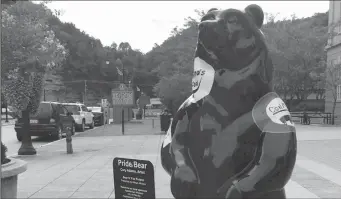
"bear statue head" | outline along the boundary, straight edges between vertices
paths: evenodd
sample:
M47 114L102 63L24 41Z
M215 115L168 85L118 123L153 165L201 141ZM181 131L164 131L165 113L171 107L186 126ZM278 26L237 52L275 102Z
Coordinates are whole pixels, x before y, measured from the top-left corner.
M238 98L251 98L253 103L266 93L272 90L272 73L273 67L271 61L268 56L268 51L263 33L260 29L263 26L264 16L263 10L257 5L249 5L244 10L230 9L223 10L211 9L203 16L199 25L198 40L194 63L194 70L192 82L192 88L193 92L192 99L197 102L207 95L210 95L217 100L224 100L231 97L231 93Z

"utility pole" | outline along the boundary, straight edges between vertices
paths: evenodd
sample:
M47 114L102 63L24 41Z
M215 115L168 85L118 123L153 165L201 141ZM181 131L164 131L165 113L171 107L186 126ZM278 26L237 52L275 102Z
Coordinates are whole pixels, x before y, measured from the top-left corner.
M87 80L84 80L84 91L83 104L85 105L86 98L87 94Z
M125 81L125 70L123 62L122 64L122 82L124 85Z

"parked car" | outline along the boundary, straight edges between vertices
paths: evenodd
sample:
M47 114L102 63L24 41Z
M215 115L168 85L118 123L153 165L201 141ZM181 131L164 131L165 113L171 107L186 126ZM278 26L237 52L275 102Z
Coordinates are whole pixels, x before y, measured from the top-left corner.
M104 125L104 109L101 107L87 107L89 111L90 109L91 111L94 116L94 123L96 126L100 126Z
M73 136L75 132L75 122L72 116L72 113L67 110L63 105L57 102L50 102L42 101L39 106L36 114L30 116L30 127L29 132L31 136L51 136L55 139L61 139L65 134L70 129ZM18 141L22 140L23 119L19 117L15 123L14 129L15 127L16 134Z
M87 125L90 129L94 128L94 115L90 112L92 111L87 109L87 108L84 104L78 103L63 103L63 104L69 112L72 112L72 115L75 121L76 126L76 130L79 131L84 132L85 130L85 128Z

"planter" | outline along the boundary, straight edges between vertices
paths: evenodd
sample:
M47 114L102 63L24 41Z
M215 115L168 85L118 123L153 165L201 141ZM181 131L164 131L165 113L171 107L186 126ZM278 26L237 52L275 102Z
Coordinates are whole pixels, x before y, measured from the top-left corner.
M24 161L19 159L9 158L7 158L11 160L11 161L5 164L1 165L1 198L17 198L17 185L18 175L21 173L25 172L27 169L27 163Z

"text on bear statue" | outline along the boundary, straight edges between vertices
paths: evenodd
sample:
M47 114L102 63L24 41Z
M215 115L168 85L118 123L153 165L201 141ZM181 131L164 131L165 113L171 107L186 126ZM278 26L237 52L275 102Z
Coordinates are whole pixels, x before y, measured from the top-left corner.
M276 106L270 106L269 105L268 110L274 115L280 112L287 111L288 111L288 110L285 103L283 102L279 102L281 103L274 105Z
M199 87L200 84L202 79L206 72L205 70L199 69L200 70L196 70L193 72L192 85L194 91L197 87Z

